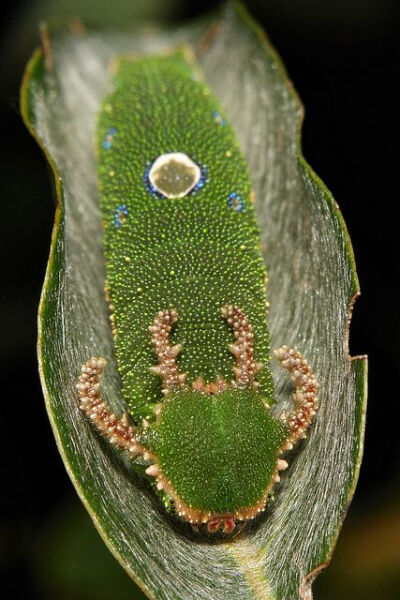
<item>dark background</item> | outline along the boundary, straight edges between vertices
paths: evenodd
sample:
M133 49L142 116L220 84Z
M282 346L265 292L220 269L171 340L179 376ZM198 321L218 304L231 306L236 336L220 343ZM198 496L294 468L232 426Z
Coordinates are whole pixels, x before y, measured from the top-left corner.
M350 342L352 354L368 354L370 363L368 415L364 461L358 487L331 565L315 584L315 600L395 599L400 597L400 457L398 405L399 374L398 369L399 344L398 245L399 233L397 180L399 154L395 126L398 122L399 37L397 4L386 0L298 0L249 0L245 3L264 27L279 52L307 110L302 136L305 157L331 190L341 208L353 242L362 294L355 307ZM8 598L97 600L135 598L134 586L101 544L76 496L59 457L44 408L35 355L37 306L48 253L55 204L43 155L23 125L18 108L18 90L25 63L37 42L37 22L41 17L63 14L82 15L88 25L102 18L101 10L117 13L118 2L90 1L81 3L50 0L39 2L19 1L6 5L1 23L0 86L1 167L0 266L0 315L2 459L1 494L0 564L5 573L2 588ZM185 20L219 3L210 1L194 5L187 0L132 2L124 14Z

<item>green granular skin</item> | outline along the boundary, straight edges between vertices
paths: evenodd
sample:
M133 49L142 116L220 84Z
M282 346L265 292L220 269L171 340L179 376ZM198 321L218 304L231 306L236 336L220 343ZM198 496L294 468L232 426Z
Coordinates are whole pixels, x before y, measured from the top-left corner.
M97 136L99 189L104 227L104 248L106 264L107 292L116 330L115 347L125 400L133 416L142 415L148 405L162 400L161 379L149 369L157 363L149 329L159 311L172 308L178 312L178 320L171 334L171 343L180 343L184 348L177 358L180 373L187 373L187 384L201 376L208 382L215 381L218 375L228 381L233 379L234 358L228 350L228 344L233 342L232 330L221 315L221 308L227 304L236 305L244 311L254 330L254 358L264 366L257 376L263 398L271 403L273 391L269 362L269 337L267 325L266 272L260 250L259 232L251 199L251 186L246 164L233 131L216 100L182 50L169 55L119 60L112 82L112 91L105 99L99 116ZM172 152L184 152L201 168L206 180L203 187L181 198L165 198L150 190L144 174L159 155ZM228 203L232 192L241 197L243 211L237 210Z

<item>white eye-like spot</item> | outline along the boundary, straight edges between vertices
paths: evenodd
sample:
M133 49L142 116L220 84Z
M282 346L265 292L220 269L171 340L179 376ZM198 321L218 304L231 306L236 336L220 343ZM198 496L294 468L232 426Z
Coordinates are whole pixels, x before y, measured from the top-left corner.
M154 161L148 173L149 182L153 189L167 198L180 198L185 196L191 192L199 182L201 178L201 168L185 154L180 152L176 153L169 153L161 155Z

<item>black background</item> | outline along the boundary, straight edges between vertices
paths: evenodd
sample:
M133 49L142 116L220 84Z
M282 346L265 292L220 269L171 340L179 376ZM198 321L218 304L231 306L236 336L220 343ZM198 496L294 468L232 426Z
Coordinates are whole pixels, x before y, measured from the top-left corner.
M305 157L332 192L340 206L353 242L362 294L355 306L350 339L351 354L369 354L369 404L364 461L357 490L348 520L371 514L399 498L399 465L400 456L398 406L399 306L398 285L399 238L398 201L398 115L399 43L397 5L386 0L367 0L324 2L275 0L266 2L248 0L247 4L253 14L263 25L282 58L306 108L306 117L303 129L303 146ZM10 586L10 598L56 598L38 591L30 560L42 528L60 504L75 496L58 454L46 415L38 377L35 351L37 306L49 248L54 208L54 202L44 158L22 123L18 106L18 88L24 66L35 44L35 23L31 23L30 36L16 49L14 33L28 3L20 1L6 6L1 24L2 30L0 143L1 186L0 341L2 381L1 422L2 490L1 561L5 573L4 586ZM188 18L218 3L205 2L200 6L178 1L173 18Z

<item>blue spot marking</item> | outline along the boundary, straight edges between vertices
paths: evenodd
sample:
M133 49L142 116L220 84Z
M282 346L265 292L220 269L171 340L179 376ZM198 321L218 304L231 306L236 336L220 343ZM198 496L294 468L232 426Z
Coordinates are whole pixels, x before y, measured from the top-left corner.
M221 127L225 126L226 122L226 121L219 112L220 111L215 110L212 112L212 116L215 122L219 124Z
M114 221L115 227L120 227L125 219L129 214L129 212L126 205L124 204L118 206L115 210L114 215Z
M228 206L232 209L237 212L241 212L245 211L244 202L241 196L235 192L231 192L228 197Z
M194 194L202 189L208 181L207 173L207 169L205 165L201 165L200 169L201 173L199 181L190 193Z
M111 148L115 134L117 133L117 129L114 127L110 127L108 130L103 142L103 149L107 149Z
M151 169L151 167L153 163L149 161L148 160L144 176L144 183L148 190L153 194L155 194L161 197L164 197L152 184L149 177L149 173Z

